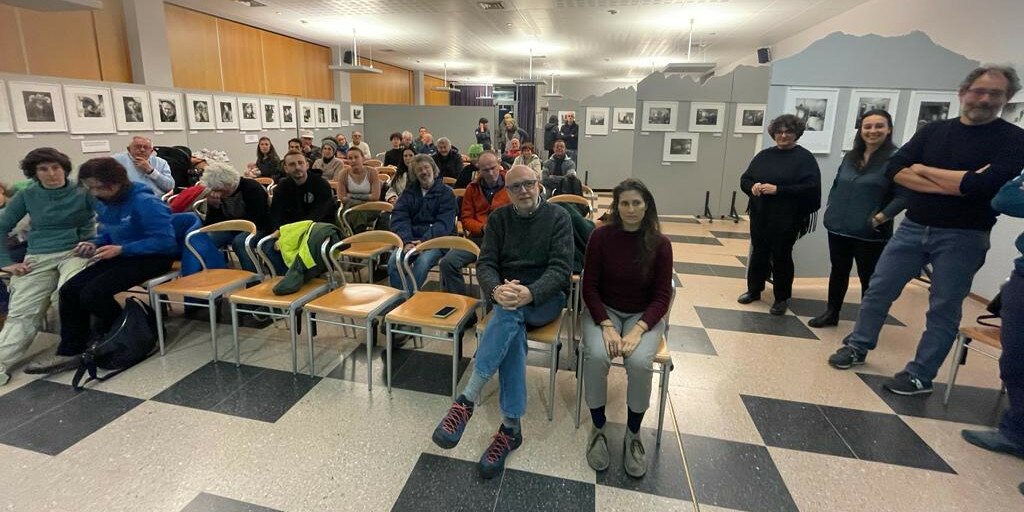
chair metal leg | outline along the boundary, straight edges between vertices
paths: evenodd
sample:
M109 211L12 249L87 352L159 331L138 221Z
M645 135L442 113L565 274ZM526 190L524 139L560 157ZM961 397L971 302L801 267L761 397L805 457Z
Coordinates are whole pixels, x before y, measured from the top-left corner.
M959 368L966 346L965 339L962 334L958 333L956 337L955 346L956 346L953 359L951 361L951 366L946 390L944 395L943 404L947 406L951 395Z
M214 362L218 361L219 357L216 322L217 318L216 309L216 298L211 297L208 301L207 305L208 307L209 319L211 335L211 339L213 347L213 360Z
M659 385L660 389L658 431L657 435L656 446L660 446L663 430L665 411L667 405L668 383L669 378L672 367L672 363L670 363L661 365L661 376Z
M548 415L549 421L553 421L553 413L555 394L556 377L558 353L561 347L560 343L551 344L551 351L549 375L549 392Z
M308 346L309 356L308 363L309 373L311 377L314 377L315 360L312 330L313 322L312 318L313 314L308 311L304 312L306 333L308 341Z
M391 374L392 352L392 340L393 342L392 324L388 321L386 324L386 344L385 348L386 356L386 384L388 393L390 396L392 389Z
M453 403L457 397L457 385L458 365L461 351L459 348L461 337L461 331L457 330L453 334L454 337L453 342L452 365L452 398Z
M240 347L238 333L238 316L236 306L234 303L230 303L230 309L232 325L232 335L233 339L236 363L236 367L240 366Z
M376 340L376 334L375 329L371 330L373 320L368 318L365 325L366 329L367 376L368 391L372 391L373 372L372 367L372 349L374 348Z
M576 363L577 367L576 398L576 410L575 427L578 429L580 425L581 417L582 394L583 390L583 377L582 366L584 362L584 356L582 347L577 346L577 352Z
M296 319L296 312L294 308L290 308L288 311L288 322L290 333L292 351L293 375L297 375L297 342Z
M150 292L150 304L152 305L155 312L158 335L158 340L161 356L165 355L165 343L164 324L162 303L160 301L158 296Z

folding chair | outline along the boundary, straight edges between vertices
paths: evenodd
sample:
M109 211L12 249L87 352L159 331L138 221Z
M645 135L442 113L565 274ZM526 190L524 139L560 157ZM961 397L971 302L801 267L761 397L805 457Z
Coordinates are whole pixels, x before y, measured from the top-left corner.
M954 355L951 364L947 387L942 404L947 405L954 387L959 368L959 366L966 363L967 350L972 350L998 362L1000 355L980 349L972 345L972 341L979 342L990 347L1001 351L1001 327L985 326L973 326L961 327L958 332L955 343ZM1005 383L1001 388L1000 393L1005 393Z
M368 273L367 282L372 282L375 263L379 264L379 259L381 255L388 252L387 244L381 241L372 242L368 241L359 241L352 244L341 253L342 262L355 277L356 273L351 270L353 266L366 268ZM343 211L339 208L339 221L348 236L353 236L353 231L349 219L353 212L371 212L376 214L378 219L383 213L389 213L393 211L393 205L385 201L371 201L353 207ZM377 225L375 220L371 230Z
M569 203L582 206L587 209L587 218L593 218L593 209L589 201L585 198L581 196L573 194L559 194L548 199L548 202L553 203Z
M384 163L380 160L375 158L373 159L369 159L364 161L364 165L366 166L373 167L381 167Z

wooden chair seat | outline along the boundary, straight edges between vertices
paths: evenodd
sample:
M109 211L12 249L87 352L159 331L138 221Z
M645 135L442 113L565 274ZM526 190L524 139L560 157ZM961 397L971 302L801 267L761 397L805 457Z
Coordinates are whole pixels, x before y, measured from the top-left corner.
M554 344L558 342L558 336L560 324L562 321L562 314L559 317L543 326L528 329L527 334L527 340L549 344ZM478 332L482 332L486 327L495 312L493 310L477 323L476 328Z
M358 242L353 244L347 249L340 253L341 256L351 258L365 259L374 258L391 249L392 245L387 243L367 242Z
M671 355L667 347L666 338L662 336L659 343L659 347L654 359L654 362L661 364L671 364Z
M282 309L287 309L295 302L317 292L317 290L326 291L327 287L327 281L319 278L313 279L305 284L297 291L287 295L275 295L272 289L285 278L281 277L273 277L255 286L230 293L227 298L232 302Z
M359 319L364 319L384 304L393 300L402 294L401 290L385 286L369 284L347 284L342 287L319 297L308 303L304 309L309 313L336 314L345 317Z
M154 288L154 293L161 295L185 296L200 298L208 298L246 283L257 278L256 274L244 270L228 269L210 269L201 272L170 281Z
M405 325L453 331L461 320L477 306L479 300L460 295L441 292L429 292L419 291L404 303L389 313L386 318L390 322ZM455 312L445 318L438 318L434 317L435 312L446 306L452 306L456 308Z
M1002 349L1001 342L1001 329L998 327L984 326L975 326L963 327L959 330L963 336L972 340L983 343L997 349Z

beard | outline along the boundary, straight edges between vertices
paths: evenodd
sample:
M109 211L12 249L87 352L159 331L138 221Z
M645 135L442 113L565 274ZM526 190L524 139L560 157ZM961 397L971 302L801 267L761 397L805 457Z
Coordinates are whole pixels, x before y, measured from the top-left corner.
M997 117L998 109L990 105L976 105L972 106L964 106L964 115L973 122L978 123L982 123L992 121Z

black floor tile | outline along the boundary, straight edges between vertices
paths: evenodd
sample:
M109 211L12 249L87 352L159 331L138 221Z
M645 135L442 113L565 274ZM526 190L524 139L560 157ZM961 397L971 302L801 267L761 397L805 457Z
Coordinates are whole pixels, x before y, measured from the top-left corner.
M656 448L656 429L644 428L640 431L648 460L648 470L643 478L637 479L626 474L623 467L623 439L626 427L622 424L607 422L605 427L611 464L607 470L597 473L596 482L602 485L689 501L691 497L681 454L674 433L668 430L664 432L661 446ZM591 427L588 421L580 426L589 432ZM656 410L650 409L649 414L656 414Z
M712 235L717 238L732 239L745 239L750 240L750 235L746 232L724 231L710 231Z
M789 337L817 340L819 339L800 319L792 315L774 316L766 313L696 306L696 310L703 326L708 329L712 329Z
M705 329L697 327L671 325L668 331L668 338L667 342L670 350L708 355L717 356L717 352L712 344L710 339Z
M717 238L711 237L680 235L668 234L664 236L667 236L671 242L678 243L705 245L712 245L719 246L723 245Z
M60 406L78 396L71 386L40 379L30 382L19 388L0 396L0 434L10 431L26 423L36 417Z
M859 377L884 401L898 414L903 415L987 426L996 426L1003 412L1007 407L1005 396L995 389L961 385L956 385L952 393L948 407L942 404L947 384L937 382L933 382L934 392L927 396L900 396L884 390L881 385L890 377L878 375L858 373ZM998 370L993 362L993 372Z
M826 406L820 406L821 410L859 459L956 474L956 472L909 427L899 416L874 412Z
M741 279L746 279L746 270L744 267L723 265L718 265L684 262L674 262L674 271L683 274L688 274L723 277Z
M281 512L276 509L261 506L232 499L206 493L200 493L180 512Z
M767 449L762 446L691 435L682 434L682 443L698 503L749 511L794 511L798 509Z
M744 395L740 395L765 444L770 446L854 458L854 453L832 426L819 407L814 404Z
M736 256L737 259L742 263L744 267L748 267L749 257L745 256Z
M511 469L504 472L494 512L522 512L547 511L553 512L576 511L584 512L595 510L595 485L593 484Z
M395 388L423 392L444 396L451 396L451 378L452 358L451 353L436 353L414 348L414 342L410 341L406 348L394 350L392 354L392 386ZM327 377L360 382L366 382L366 358L365 345L358 345L345 359L341 364L329 373ZM374 347L373 360L374 385L386 385L386 364L383 347ZM458 375L460 379L472 361L465 356L459 360ZM446 344L450 350L452 344Z
M823 300L796 298L790 299L790 311L798 316L805 317L815 317L823 313L827 306L827 302ZM860 304L844 302L840 315L840 320L856 321L859 313ZM884 324L903 327L905 324L888 314Z
M673 273L672 278L674 288L675 287L681 287L683 286L677 274Z
M21 399L35 395L49 401L45 409L41 407L30 411L5 408L8 403L0 403L1 416L17 417L22 423L16 425L8 424L8 429L0 434L0 443L50 455L56 455L97 431L143 402L139 399L105 392L88 389L76 393L67 385L48 382L43 385L32 383L4 396L21 395ZM68 392L76 394L70 399L61 401L61 397L66 397ZM52 386L61 386L67 389L62 391ZM24 394L20 391L31 386ZM16 404L17 397L10 402Z
M701 223L696 219L687 217L662 217L664 216L658 218L662 222L667 222L689 224L697 224Z
M345 356L340 364L328 373L326 377L365 383L367 382L366 344L361 344ZM374 386L386 386L386 368L385 351L383 346L374 346L372 354L373 382ZM404 365L413 351L411 340L408 348L397 348L392 350L392 375Z
M393 512L416 511L463 511L472 512L493 510L498 497L498 492L502 482L501 476L487 481L480 478L477 463L424 453L422 453L417 461L392 509Z
M154 397L153 400L166 403L207 410L211 409L242 387L244 383L258 376L263 368L244 365L237 367L232 363L220 361L207 363Z

